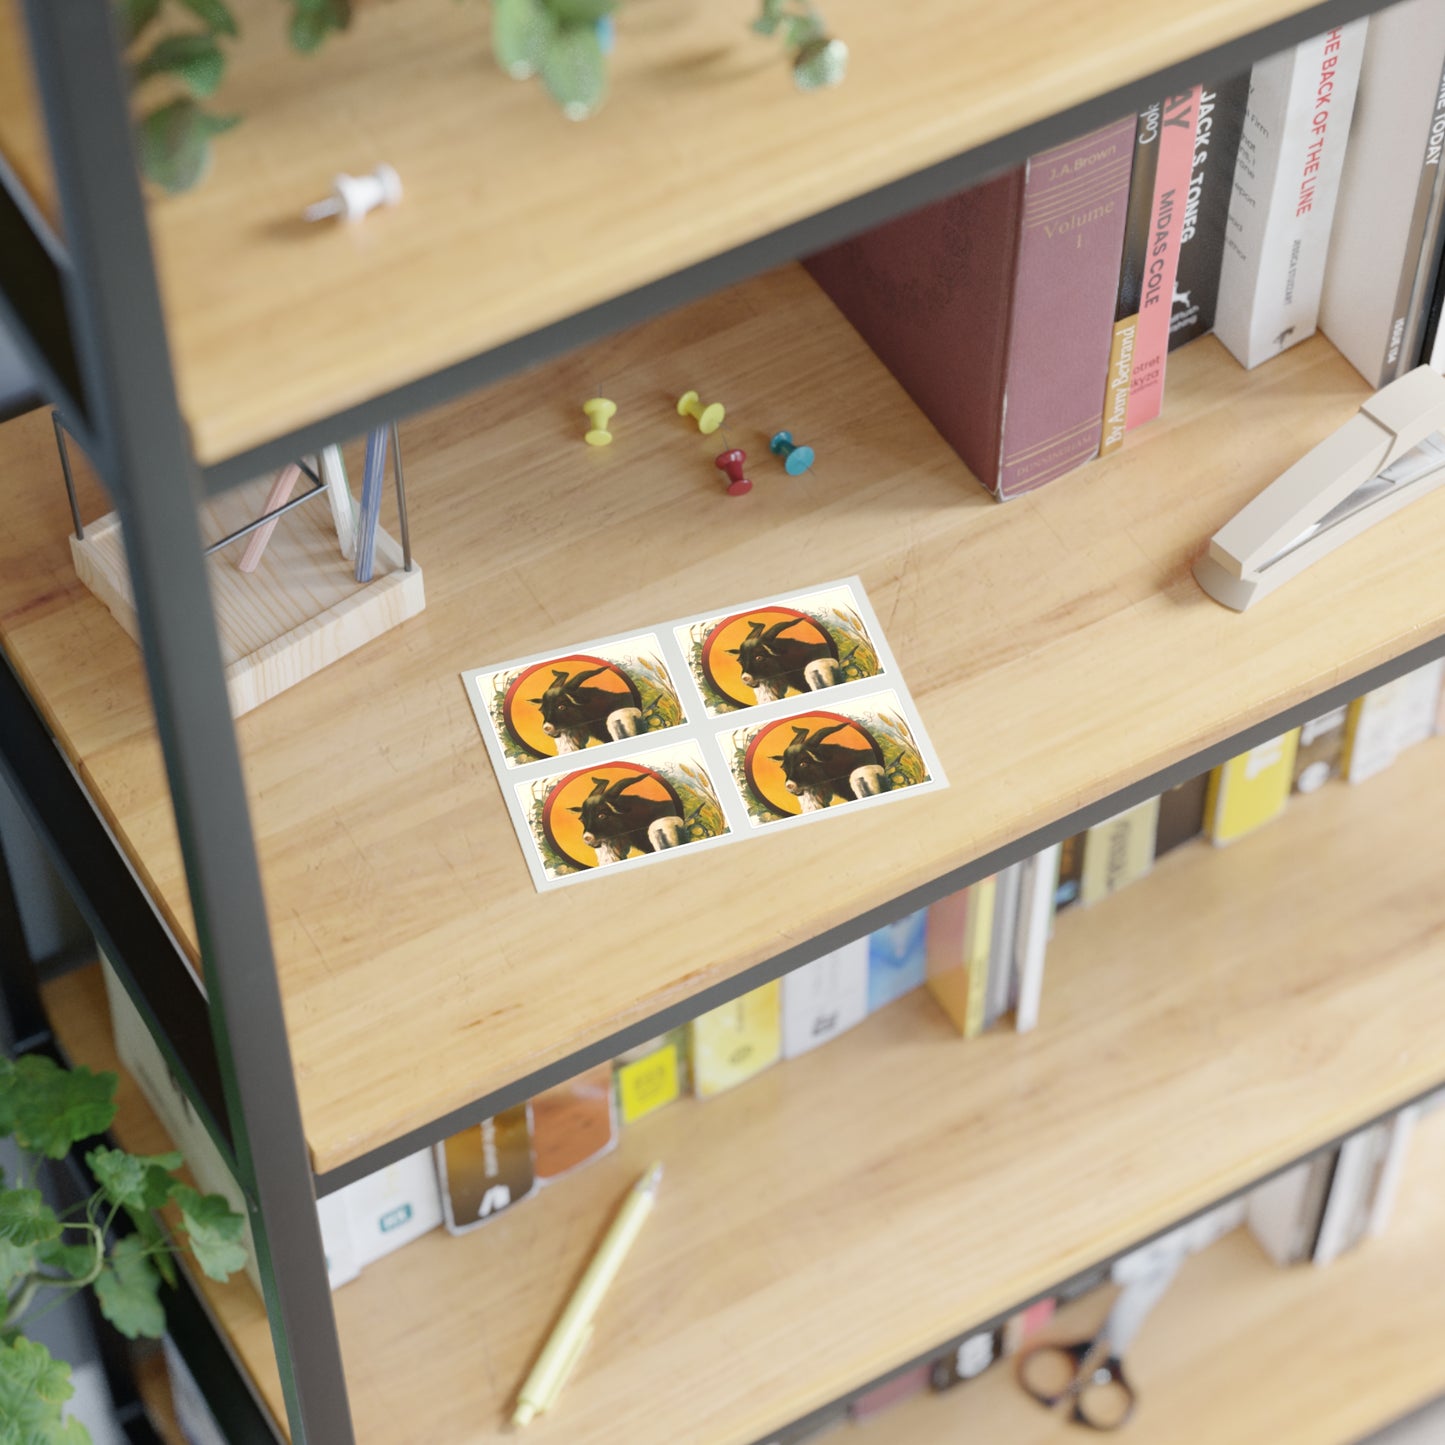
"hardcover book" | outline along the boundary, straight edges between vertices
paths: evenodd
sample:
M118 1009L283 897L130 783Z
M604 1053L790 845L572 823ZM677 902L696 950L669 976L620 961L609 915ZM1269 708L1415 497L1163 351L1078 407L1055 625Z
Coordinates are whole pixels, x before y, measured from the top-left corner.
M1205 824L1205 808L1210 775L1206 773L1169 788L1160 796L1155 842L1155 860L1203 833Z
M1345 731L1343 774L1350 783L1360 783L1389 767L1404 749L1431 735L1445 669L1444 659L1415 670L1361 696L1350 704Z
M529 1104L523 1103L496 1115L436 1145L436 1172L441 1175L442 1201L447 1231L455 1235L469 1232L529 1196L537 1186L531 1146L531 1120Z
M1030 1031L1038 1022L1048 941L1053 928L1061 847L1056 843L1025 861L1020 890L1019 917L1016 952L1017 994L1015 1004L1015 1029L1020 1032Z
M985 486L1002 500L1036 488L1095 456L1131 164L1134 120L1131 116L1029 159L1025 166L813 256L806 262L815 278Z
M694 1092L701 1098L710 1098L758 1074L780 1058L782 1045L781 1004L781 982L774 980L694 1019L690 1025L691 1056Z
M869 962L868 938L856 940L787 974L782 977L782 1011L783 1057L792 1059L834 1038L861 1022L867 1013Z
M927 977L930 992L965 1038L978 1036L984 1028L997 881L992 877L980 880L965 891L966 903L955 902L961 894L933 906L939 912L937 938L930 918ZM944 908L951 903L955 911Z
M1134 346L1129 395L1126 412L1126 429L1131 430L1157 417L1162 407L1171 315L1185 215L1193 164L1201 88L1197 87L1169 97L1163 102L1148 250Z
M982 1027L987 1030L1013 1005L1017 989L1016 948L1018 939L1020 896L1025 864L1021 861L1005 868L997 874L983 1021Z
M1156 796L1090 828L1085 835L1083 867L1079 901L1086 906L1093 904L1146 875L1153 865L1160 801Z
M1191 174L1180 240L1179 262L1172 301L1169 334L1170 351L1212 330L1214 325L1230 197L1249 89L1249 76L1246 72L1201 93Z
M1445 128L1445 8L1435 0L1403 0L1372 17L1366 40L1353 124L1340 186L1321 303L1320 328L1372 387L1382 387L1415 366L1415 350L1409 343L1414 317L1428 306L1421 261L1432 212L1444 190L1437 185Z
M1362 18L1259 62L1252 71L1248 107L1236 165L1215 323L1216 336L1249 369L1312 335L1316 329L1330 233L1353 109L1367 23Z
M1293 790L1300 793L1314 792L1340 773L1344 754L1347 708L1339 707L1302 724L1294 767Z
M1208 834L1213 844L1222 845L1235 841L1276 818L1288 802L1300 729L1295 729L1281 736L1267 741L1221 765L1212 772L1207 802Z
M1127 415L1139 315L1152 228L1162 105L1154 102L1138 115L1135 129L1127 201L1104 391L1100 454L1105 456L1122 445L1127 426Z
M543 1092L531 1101L532 1125L532 1148L537 1179L546 1184L610 1152L616 1145L618 1134L613 1095L611 1064L603 1063Z
M625 1052L613 1063L618 1112L622 1125L630 1125L679 1098L687 1087L686 1029L680 1027Z

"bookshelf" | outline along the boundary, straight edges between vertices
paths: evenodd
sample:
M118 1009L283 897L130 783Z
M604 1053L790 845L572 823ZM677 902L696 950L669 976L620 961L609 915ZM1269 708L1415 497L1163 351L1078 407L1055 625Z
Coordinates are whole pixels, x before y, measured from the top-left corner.
M426 612L238 723L313 1167L324 1173L906 892L1351 677L1445 627L1445 586L1434 546L1445 494L1417 503L1413 523L1380 528L1255 612L1235 616L1205 598L1188 573L1198 540L1359 404L1365 387L1322 339L1293 350L1265 372L1243 373L1212 339L1178 354L1169 411L1143 443L1006 508L995 507L811 281L796 267L770 274L403 427L416 554L429 580ZM670 864L671 888L644 870L544 896L534 893L458 675L462 669L856 571L862 576L953 786L937 795ZM64 499L45 416L0 432L0 499L15 524L0 545L0 638L162 911L195 956L195 934L138 652L70 570ZM717 447L670 414L678 377L727 376L739 443L758 456L775 414L823 448L813 475L765 482L742 504L723 495L710 459ZM595 373L623 400L626 443L597 453L579 446L573 411ZM666 567L618 567L617 539L639 535ZM730 928L699 949L697 917L724 910ZM448 985L419 991L414 981L444 956ZM600 966L578 968L575 938ZM642 916L650 946L634 946Z
M462 1239L437 1230L371 1267L334 1297L360 1441L381 1445L403 1438L500 1442L502 1421L538 1342L622 1191L655 1158L665 1162L665 1190L557 1414L534 1425L538 1438L584 1445L688 1437L706 1419L708 1441L745 1445L1215 1202L1445 1079L1445 909L1434 886L1434 801L1445 781L1445 740L1433 740L1360 788L1338 784L1292 803L1281 821L1223 851L1196 843L1171 853L1149 878L1093 909L1062 914L1050 955L1043 1021L1037 1033L962 1041L924 992L909 996L823 1049L777 1066L715 1101L683 1101L623 1132L620 1150ZM94 1067L115 1067L102 986L94 969L49 986L63 1047ZM251 1286L199 1283L273 1409L280 1410L269 1338ZM116 1131L130 1148L165 1147L144 1101L127 1085ZM1422 1367L1398 1381L1424 1394L1445 1372L1425 1347ZM1418 1310L1443 1308L1420 1280Z
M828 0L827 17L855 53L845 87L798 98L775 49L745 36L748 1L633 0L624 18L611 102L587 127L568 127L538 90L489 74L480 13L439 0L361 6L357 28L309 63L283 52L282 17L266 0L237 0L245 35L221 101L242 114L206 184L186 198L143 197L133 178L107 0L0 0L0 66L23 67L18 21L25 8L48 109L0 68L0 168L23 226L36 210L67 236L28 311L0 284L60 391L77 376L109 492L126 510L159 718L136 649L73 577L61 485L44 416L0 428L0 630L6 702L31 730L0 727L6 771L53 843L93 806L109 828L102 871L54 846L143 999L205 960L216 1058L268 1255L269 1314L249 1285L202 1289L220 1332L296 1442L488 1439L565 1281L643 1150L671 1149L696 1226L657 1222L626 1286L652 1313L629 1341L602 1336L543 1439L711 1438L737 1442L795 1419L1443 1079L1439 943L1422 798L1442 763L1410 760L1359 797L1334 789L1241 851L1174 860L1127 903L1068 921L1046 1008L1079 1024L962 1049L917 1000L730 1099L671 1110L609 1162L464 1242L434 1235L327 1295L312 1193L329 1189L700 1007L763 981L1139 794L1445 645L1439 493L1241 618L1200 596L1187 564L1221 520L1359 405L1366 388L1322 339L1246 376L1209 340L1174 358L1166 416L1118 456L1005 509L996 508L798 268L769 269L1126 111L1178 80L1220 77L1377 1L1205 0L1138 26L1136 6L919 2L903 31L887 6ZM666 889L634 873L540 899L531 891L457 675L464 668L855 572L862 577L954 786L886 809L676 862ZM400 414L426 614L227 729L203 572L186 541L194 499ZM676 420L671 400L693 384L724 400L750 453L781 425L820 450L813 473L724 501L706 442ZM358 229L303 227L296 217L337 172L381 161L398 166L407 200ZM49 985L55 1033L77 1058L102 1062L109 1047L93 974ZM1223 957L1197 920L1237 929L1224 882L1259 901L1270 876L1312 904L1257 912ZM909 1170L894 1143L922 1130L990 1164ZM603 386L622 406L609 452L582 448L579 400ZM957 1218L1031 1218L977 1254L955 1235ZM897 1052L891 1116L873 1099L864 1048ZM1194 919L1162 979L1143 941ZM1387 811L1322 836L1335 812L1363 801ZM916 1241L938 1236L958 1268L948 1277ZM772 1195L739 1199L750 1166L767 1170ZM1250 1109L1233 1099L1235 1052L1248 1068ZM86 516L110 509L93 477L82 481ZM148 1148L132 1096L118 1128ZM154 909L175 937L156 968ZM1046 1190L1072 1164L1067 1212ZM870 1116L876 1137L855 1148L847 1127ZM1133 1166L1107 1172L1099 1154L1116 1146Z
M1233 1445L1345 1445L1424 1405L1445 1387L1445 1369L1434 1346L1445 1332L1445 1300L1421 1262L1431 1256L1445 1224L1445 1122L1438 1114L1419 1128L1398 1205L1387 1233L1321 1271L1305 1267L1280 1272L1245 1235L1235 1234L1188 1262L1141 1336L1132 1365L1142 1401L1127 1434L1141 1445L1210 1445L1226 1438ZM1066 1433L1060 1423L1017 1391L1006 1366L946 1395L917 1399L837 1438L853 1445L951 1445L962 1437L1030 1445L1059 1441ZM1082 1301L1058 1317L1060 1337L1084 1337L1101 1316L1099 1301Z

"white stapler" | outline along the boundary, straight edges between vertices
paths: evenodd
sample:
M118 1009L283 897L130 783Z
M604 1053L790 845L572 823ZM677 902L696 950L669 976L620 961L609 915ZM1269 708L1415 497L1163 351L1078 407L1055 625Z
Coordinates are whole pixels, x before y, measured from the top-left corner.
M1198 583L1213 599L1235 610L1245 609L1331 551L1445 481L1445 378L1423 365L1381 389L1361 406L1359 413L1300 459L1219 530L1193 568Z

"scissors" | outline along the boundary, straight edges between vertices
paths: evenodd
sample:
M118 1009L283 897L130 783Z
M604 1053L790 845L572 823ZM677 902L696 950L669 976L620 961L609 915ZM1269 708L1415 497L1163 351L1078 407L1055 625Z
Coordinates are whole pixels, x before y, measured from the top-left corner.
M1017 1376L1026 1393L1050 1409L1069 1401L1069 1418L1075 1423L1104 1432L1123 1427L1132 1416L1137 1396L1123 1369L1123 1358L1147 1316L1176 1275L1187 1250L1177 1245L1162 1251L1156 1247L1147 1258L1138 1258L1102 1327L1092 1338L1072 1343L1043 1342L1020 1356Z

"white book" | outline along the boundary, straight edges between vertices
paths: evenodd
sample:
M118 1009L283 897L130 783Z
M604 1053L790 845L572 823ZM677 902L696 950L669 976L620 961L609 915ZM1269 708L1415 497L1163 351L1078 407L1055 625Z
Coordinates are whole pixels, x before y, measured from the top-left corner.
M1291 1265L1309 1257L1314 1244L1335 1160L1334 1151L1328 1151L1312 1159L1302 1162L1252 1190L1246 1200L1245 1220L1249 1231L1271 1259L1278 1265Z
M782 977L782 1051L785 1058L797 1057L860 1023L867 1014L869 941L866 936L790 972Z
M1395 743L1397 751L1402 752L1434 735L1442 688L1445 683L1445 659L1439 659L1410 672L1400 679L1402 685L1395 713Z
M1359 1218L1361 1200L1371 1181L1373 1156L1376 1145L1373 1129L1367 1129L1350 1136L1342 1142L1312 1255L1312 1263L1321 1267L1331 1263L1357 1240L1356 1225Z
M390 1253L442 1224L443 1214L439 1186L431 1148L426 1148L336 1191L343 1200L350 1228L350 1243L359 1269Z
M1370 1201L1366 1231L1369 1236L1378 1236L1387 1228L1395 1206L1410 1141L1422 1112L1421 1105L1404 1107L1386 1126L1387 1144Z
M1020 895L1024 863L1020 862L1005 868L997 875L984 1014L984 1029L990 1028L1008 1009L1015 991L1015 964L1016 936L1019 919Z
M1257 63L1253 70L1228 217L1215 324L1216 335L1245 367L1251 368L1312 335L1316 329L1330 235L1368 24L1361 18Z
M1320 328L1372 387L1379 388L1411 368L1414 358L1406 348L1413 318L1427 300L1418 295L1421 256L1434 207L1438 206L1445 107L1445 7L1436 0L1403 0L1370 18L1353 120L1331 235L1320 310Z
M1015 964L1018 980L1014 1027L1020 1032L1031 1031L1038 1022L1048 940L1052 931L1061 845L1055 844L1026 861L1021 893Z
M1361 696L1353 703L1348 753L1344 771L1347 782L1358 783L1372 778L1394 763L1401 752L1433 735L1445 671L1445 658L1423 666Z

